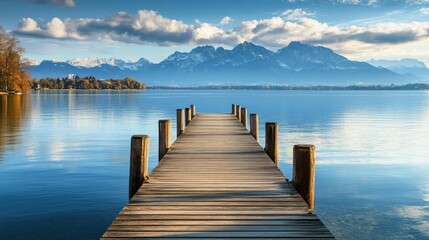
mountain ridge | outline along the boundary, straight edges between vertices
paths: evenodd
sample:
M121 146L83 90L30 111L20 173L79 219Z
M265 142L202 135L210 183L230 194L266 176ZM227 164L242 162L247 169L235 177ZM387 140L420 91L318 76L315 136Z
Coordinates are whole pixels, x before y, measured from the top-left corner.
M384 68L399 74L405 75L409 75L419 77L423 79L429 79L429 68L422 62L416 59L404 58L405 59L397 60L386 60L380 59L378 60L372 59L366 62L372 65L380 68Z
M271 84L278 85L340 85L363 84L401 84L421 81L421 76L417 77L409 74L400 74L386 68L374 66L365 62L352 61L328 48L320 46L314 46L295 41L275 52L249 42L242 42L230 50L221 47L205 46L199 46L188 52L175 52L159 63L153 63L142 57L135 62L112 58L99 58L73 59L63 62L43 61L38 65L31 66L31 72L34 78L53 77L65 77L70 73L82 76L94 76L98 78L122 78L126 76L132 77L144 82L149 85L206 85L210 84L239 85Z

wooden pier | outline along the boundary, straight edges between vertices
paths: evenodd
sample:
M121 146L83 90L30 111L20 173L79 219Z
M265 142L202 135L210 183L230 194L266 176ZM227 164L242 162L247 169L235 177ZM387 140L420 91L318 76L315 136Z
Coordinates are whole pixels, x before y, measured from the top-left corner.
M103 235L102 239L128 238L189 239L206 239L247 238L258 239L281 238L333 238L332 234L312 211L313 205L312 194L297 192L293 184L289 183L276 165L274 159L266 154L271 150L263 149L255 139L255 120L255 114L251 115L251 132L247 130L236 115L247 114L245 110L235 111L233 106L232 114L195 114L195 105L193 112L184 122L183 111L178 111L179 138L171 145L161 138L170 138L169 129L164 129L167 124L160 122L160 142L167 151L161 155L159 165L147 177L147 154L149 141L147 136L135 136L131 148L131 165L136 157L138 166L131 166L130 185L130 202L126 205ZM305 153L297 153L297 158L315 157ZM140 187L131 186L137 181L144 182ZM306 144L295 148L311 149ZM180 126L188 121L183 131ZM302 179L294 176L298 183ZM275 136L270 139L277 139L277 132ZM314 170L312 178L314 185Z

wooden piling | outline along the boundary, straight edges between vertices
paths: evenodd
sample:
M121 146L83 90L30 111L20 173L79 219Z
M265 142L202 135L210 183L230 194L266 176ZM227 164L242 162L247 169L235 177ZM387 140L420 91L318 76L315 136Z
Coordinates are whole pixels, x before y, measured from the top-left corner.
M299 144L294 146L293 153L293 184L296 189L307 203L309 205L309 209L312 210L314 209L314 200L315 178L315 157L316 151L314 145Z
M130 161L129 188L129 199L131 199L141 186L144 181L148 179L148 157L150 140L149 136L145 135L135 135L131 138Z
M190 105L191 115L191 119L193 119L196 113L196 109L195 105Z
M187 126L190 122L192 118L191 113L191 112L190 108L185 108L185 126Z
M259 130L258 127L258 114L250 114L250 134L258 141Z
M277 122L266 122L265 125L265 149L264 149L267 154L278 167L278 126Z
M184 109L177 109L177 137L178 137L183 133L185 126L185 120Z
M167 120L159 120L159 161L161 161L161 160L166 153L167 153L170 148L170 139L171 123L169 119Z
M241 122L246 129L247 127L247 108L241 108Z
M238 121L241 121L241 106L240 105L236 105L236 116L238 119Z
M232 109L231 113L234 115L236 115L236 104L232 104Z

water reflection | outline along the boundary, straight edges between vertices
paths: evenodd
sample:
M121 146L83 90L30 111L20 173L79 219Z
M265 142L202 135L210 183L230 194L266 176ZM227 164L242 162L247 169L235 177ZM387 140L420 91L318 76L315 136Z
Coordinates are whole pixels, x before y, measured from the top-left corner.
M171 119L175 134L176 110L196 103L197 112L230 112L230 103L237 103L248 108L249 113L258 113L260 122L260 143L264 144L264 121L279 121L280 168L290 179L292 172L292 148L295 143L313 143L317 148L316 212L339 239L415 239L428 237L429 209L429 188L427 174L429 167L427 160L429 145L429 94L420 92L308 91L189 91L149 90L144 92L100 91L96 93L85 91L42 91L26 96L0 96L0 160L4 160L0 167L0 230L2 236L11 239L67 239L98 238L127 201L129 146L130 136L134 134L147 134L151 136L150 169L157 165L158 119ZM23 224L34 227L25 232L20 229Z
M25 95L0 95L0 162L4 161L4 153L7 147L11 145L15 145L20 144L20 133L23 126L31 109L31 96Z
M429 237L429 206L405 206L397 209L398 214L402 217L412 222L411 227L422 233L425 237Z

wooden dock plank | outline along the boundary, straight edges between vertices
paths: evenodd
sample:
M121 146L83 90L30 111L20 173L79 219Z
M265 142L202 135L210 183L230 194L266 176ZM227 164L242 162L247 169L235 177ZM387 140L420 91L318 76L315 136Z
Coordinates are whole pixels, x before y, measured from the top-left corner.
M149 176L149 181L144 183L127 205L123 209L101 238L104 239L122 239L133 238L156 239L164 238L179 239L223 239L246 238L259 239L298 238L302 239L333 238L333 236L316 215L309 212L308 206L265 152L233 114L197 114L174 143L158 165Z

